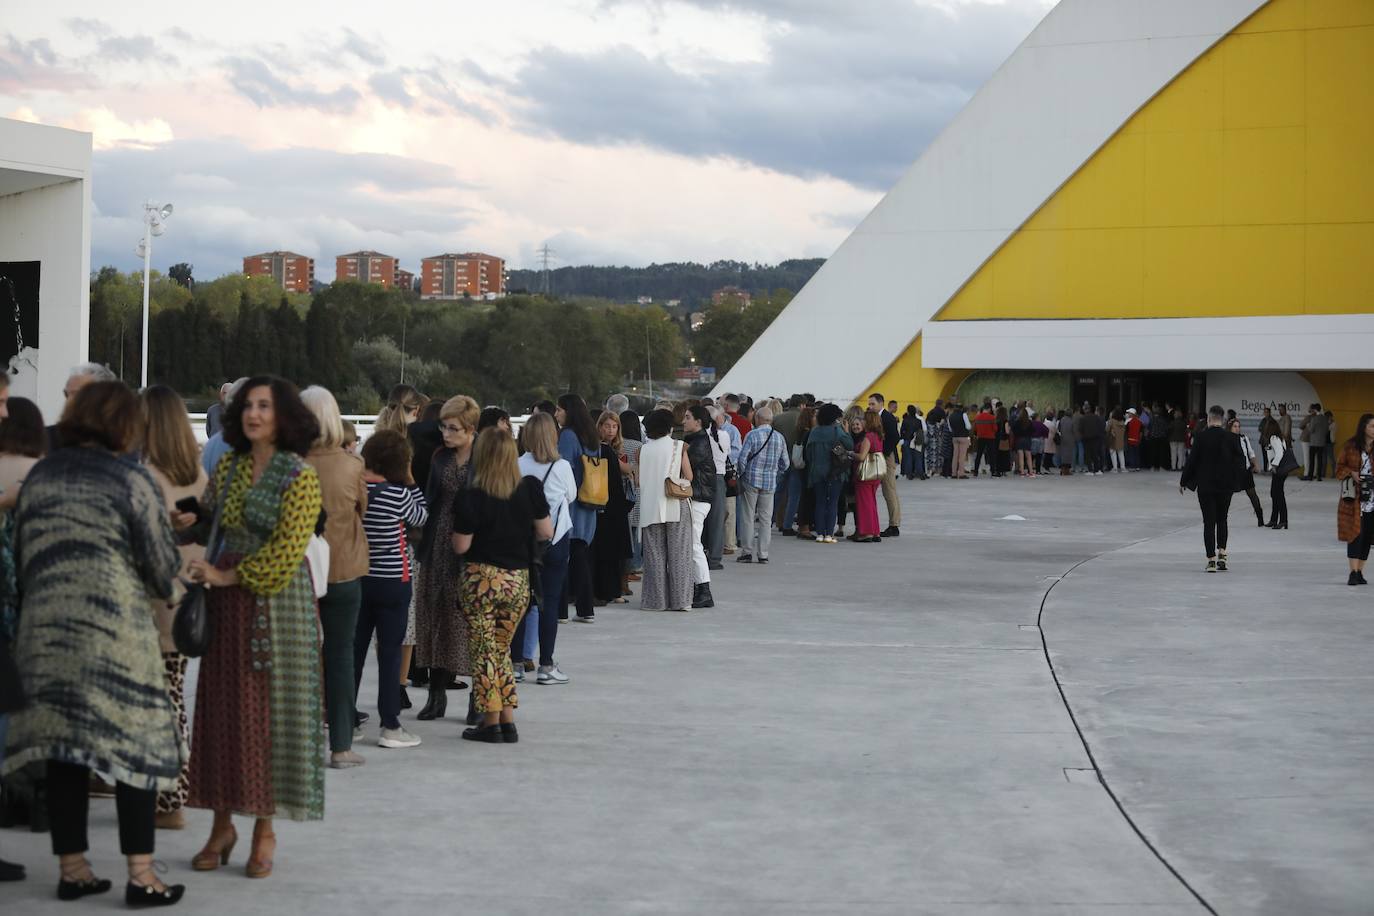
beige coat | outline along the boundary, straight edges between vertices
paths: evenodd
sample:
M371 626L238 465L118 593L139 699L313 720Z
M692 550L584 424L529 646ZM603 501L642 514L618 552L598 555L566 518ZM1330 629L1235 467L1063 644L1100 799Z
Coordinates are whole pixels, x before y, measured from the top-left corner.
M176 486L159 468L145 463L145 467L162 490L167 508L170 512L179 500L192 496L202 501L209 479L204 470L198 466L198 476L195 483L187 486ZM173 585L173 595L167 602L155 598L150 604L157 621L162 651L168 653L175 651L175 645L170 634L177 607L185 590L180 578ZM180 577L185 579L190 562L205 556L205 547L198 545L191 544L179 546L182 562ZM213 506L207 506L202 502L202 511L213 512Z
M369 550L362 522L367 506L367 485L363 478L364 466L362 459L336 447L331 449L312 449L306 457L306 462L315 468L319 478L323 508L326 514L324 537L330 548L330 561L327 582L331 584L353 580L366 575L369 569Z

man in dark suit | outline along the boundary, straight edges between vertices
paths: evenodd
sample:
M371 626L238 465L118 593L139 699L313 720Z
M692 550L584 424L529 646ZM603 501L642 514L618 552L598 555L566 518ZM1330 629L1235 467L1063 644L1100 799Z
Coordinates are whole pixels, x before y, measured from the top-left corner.
M868 409L879 411L883 430L883 453L886 460L886 471L882 480L881 487L888 514L889 525L882 533L882 537L896 537L900 535L901 513L900 501L896 489L896 479L899 467L897 448L900 441L899 422L895 414L887 409L883 396L879 393L873 393L868 400Z
M1220 406L1214 405L1209 410L1206 428L1194 436L1193 446L1180 477L1180 493L1185 489L1196 491L1203 518L1203 533L1207 559L1205 571L1210 573L1227 570L1228 511L1241 469L1246 463L1238 437L1222 428L1226 415Z

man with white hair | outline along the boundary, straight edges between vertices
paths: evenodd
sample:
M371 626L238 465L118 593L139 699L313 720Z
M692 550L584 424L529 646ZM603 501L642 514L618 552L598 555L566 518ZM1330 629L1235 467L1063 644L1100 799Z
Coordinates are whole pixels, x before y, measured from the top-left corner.
M223 421L223 412L228 402L233 382L227 381L219 388L218 400L207 409L205 430L207 437L213 437L222 429Z
M738 472L743 528L742 552L735 562L766 564L771 543L773 506L778 476L788 470L790 461L784 437L772 428L773 415L771 409L762 406L754 412L755 426L742 442Z
M615 393L609 397L605 403L605 410L613 414L618 418L623 413L629 409L629 399L624 393Z
M207 475L214 476L216 466L221 458L230 451L231 447L223 438L222 428L207 440L202 450L201 459L202 466L206 471ZM249 378L241 377L229 385L229 389L224 398L226 408Z
M95 362L83 362L71 368L63 390L64 399L68 400L89 383L93 382L116 381L117 375L106 366ZM48 448L49 453L60 447L61 443L57 433L57 425L47 426Z

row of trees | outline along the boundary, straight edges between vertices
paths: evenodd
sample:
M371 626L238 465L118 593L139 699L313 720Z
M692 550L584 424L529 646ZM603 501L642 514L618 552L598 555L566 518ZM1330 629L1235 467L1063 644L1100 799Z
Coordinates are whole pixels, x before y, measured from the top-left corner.
M571 390L597 401L634 379L646 379L649 368L666 377L684 361L687 346L678 324L659 308L514 295L492 303L462 303L419 300L413 293L357 283L335 283L314 296L286 294L269 279L231 275L190 287L158 275L150 285L150 380L174 387L194 401L207 403L223 380L259 372L277 373L303 384L320 383L336 393L345 412L370 413L378 409L385 392L402 379L433 395L468 393L482 401L520 410L537 400ZM141 274L123 274L107 266L92 276L90 356L133 383L140 376Z
M754 293L775 289L799 290L823 264L823 259L792 259L772 265L725 260L704 264L689 262L654 264L644 267L596 266L568 266L549 271L549 290L560 297L587 296L623 302L634 301L641 296L650 296L657 303L676 299L694 308L710 301L713 291L732 285ZM512 289L543 290L544 273L538 270L510 270L508 283Z

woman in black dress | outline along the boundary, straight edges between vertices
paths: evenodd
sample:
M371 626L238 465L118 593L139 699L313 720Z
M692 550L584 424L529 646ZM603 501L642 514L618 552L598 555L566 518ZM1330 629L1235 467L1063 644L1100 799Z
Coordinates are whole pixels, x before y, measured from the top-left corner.
M628 459L623 448L618 415L604 411L597 421L597 431L601 439L601 456L608 466L608 500L598 519L591 547L593 578L593 594L598 605L627 602L624 596L628 591L626 562L632 555L629 527L630 502L625 493L623 478L628 471Z

